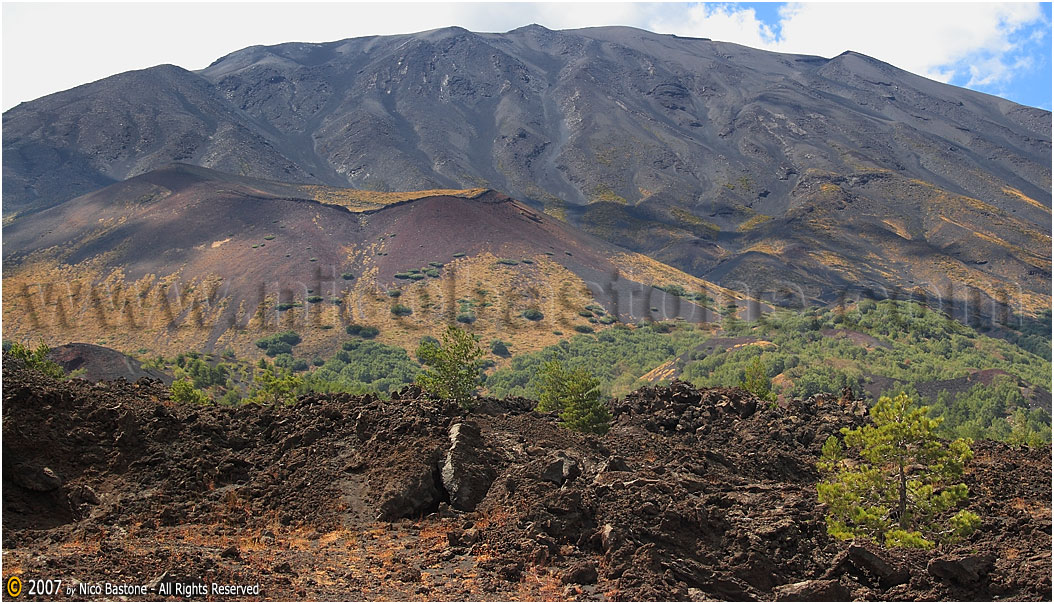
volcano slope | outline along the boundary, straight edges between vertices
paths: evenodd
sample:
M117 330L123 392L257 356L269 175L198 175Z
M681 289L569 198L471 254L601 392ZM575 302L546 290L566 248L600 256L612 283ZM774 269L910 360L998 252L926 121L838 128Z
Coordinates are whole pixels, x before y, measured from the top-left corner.
M373 36L330 42L254 46L231 53L197 73L166 65L118 75L19 105L3 114L4 217L56 204L102 186L180 161L264 178L388 191L489 186L558 215L609 241L711 281L797 304L828 302L855 288L937 297L966 319L1050 308L1051 112L924 78L853 51L829 58L769 52L717 41L614 27L556 31L533 25L502 33L475 33L456 27L396 36Z
M380 340L414 350L419 339L458 317L483 337L507 337L521 350L533 350L558 340L557 332L588 324L581 313L586 305L599 304L611 318L590 328L600 328L617 320L716 320L715 307L735 304L744 315L760 311L743 296L605 242L498 193L483 189L390 194L260 181L185 165L172 165L16 220L4 227L4 316L16 335L102 343L121 350L145 349L172 355L192 350L235 350L242 358L256 356L252 340L273 331L296 329L304 337L302 352L327 355L340 346L344 326L354 322L380 327ZM675 283L698 296L694 302L650 287ZM524 319L526 309L539 309L543 320Z
M683 383L641 390L612 403L613 427L604 437L578 435L559 427L555 417L531 411L531 401L481 399L470 414L408 388L386 401L371 396L307 395L290 407L192 407L173 404L160 382L56 382L5 358L3 378L3 560L5 572L90 583L163 584L173 582L260 584L264 599L536 600L540 599L699 600L704 599L1049 600L1051 596L1051 452L978 441L965 479L984 526L967 541L932 552L893 551L862 543L852 545L829 538L816 497L814 468L822 441L840 428L864 422L861 403L824 396L772 408L740 390L696 390Z

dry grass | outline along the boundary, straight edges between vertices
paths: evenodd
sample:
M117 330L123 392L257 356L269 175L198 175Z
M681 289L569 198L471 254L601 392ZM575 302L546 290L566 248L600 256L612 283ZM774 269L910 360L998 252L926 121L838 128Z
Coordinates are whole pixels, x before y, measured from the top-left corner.
M301 187L301 191L307 194L313 199L322 203L343 207L353 212L365 212L379 209L389 205L430 197L441 196L461 197L471 199L479 196L488 189L483 188L463 189L439 189L404 192L383 192L340 188L321 186L306 185Z
M705 220L693 213L682 208L672 208L671 213L681 224L693 227L700 227L711 232L716 234L720 229L716 224Z
M1049 214L1051 213L1051 209L1026 195L1016 188L1010 187L1005 187L1002 189L1005 194L1018 199L1026 203L1042 210Z
M901 238L909 241L913 239L910 233L907 229L903 221L890 219L886 219L881 221L886 225L896 234Z
M478 518L473 526L479 530L484 530L491 527L503 527L516 520L517 516L509 507L502 506L495 508L490 508L480 513Z
M304 338L296 350L297 357L331 356L347 338L343 327L352 322L380 328L379 342L415 350L422 336L439 334L460 313L460 300L471 300L477 321L466 327L486 343L501 338L517 354L540 349L561 340L553 331L571 332L572 326L581 322L578 311L595 301L583 280L544 255L532 257L534 264L500 265L496 256L485 254L453 260L442 269L443 277L398 285L403 294L399 301L415 310L409 317L394 317L390 310L393 300L385 294L390 285L379 286L376 282L377 268L367 267L355 281L337 283L338 292L319 292L327 301L312 305L297 297L302 306L278 314L274 309L278 301L271 295L255 307L247 308L245 300L214 296L223 281L216 274L183 281L180 275L149 276L131 282L119 271L105 273L94 264L67 266L48 258L5 272L2 309L7 339L43 338L50 346L73 341L94 343L127 352L145 349L149 357L159 354L169 357L185 352L232 349L239 359L254 360L263 355L253 342L266 335L292 328ZM215 335L211 328L229 307L237 308L239 323ZM530 321L520 316L528 308L539 308L545 316L542 321ZM178 282L182 289L177 296L169 288ZM341 298L342 304L328 303L331 297Z
M639 380L650 383L654 383L671 379L677 376L677 367L676 360L670 360L656 367L640 377Z
M563 586L558 577L547 568L538 566L531 566L525 570L518 587L517 594L517 601L564 601Z
M1050 519L1052 512L1051 506L1046 506L1041 503L1035 502L1028 502L1020 497L1016 497L1011 502L1011 508L1022 511L1026 513L1034 519Z
M787 241L772 239L765 239L754 244L744 249L743 252L756 252L778 257L784 253L787 245Z
M770 220L773 217L762 214L757 214L740 224L737 228L738 231L745 232L752 230L758 226Z
M625 276L632 280L649 285L663 285L676 284L681 285L691 292L701 292L722 304L732 300L743 301L749 299L742 294L696 277L641 254L631 253L621 253L612 258L613 263L620 267Z

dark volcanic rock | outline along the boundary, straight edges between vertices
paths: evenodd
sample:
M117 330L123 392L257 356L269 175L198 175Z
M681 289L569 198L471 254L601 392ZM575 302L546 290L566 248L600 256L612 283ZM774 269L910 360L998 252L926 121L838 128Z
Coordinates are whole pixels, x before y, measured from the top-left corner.
M45 493L57 490L62 487L63 481L51 468L28 464L22 464L14 467L11 473L11 479L20 486L28 490L38 492Z
M850 546L828 574L830 576L836 576L843 573L847 573L853 576L856 580L867 583L873 583L883 588L887 588L908 582L910 578L909 573L902 569L898 569L878 555L866 548L854 544Z
M437 475L435 468L428 464L419 463L415 464L410 463L396 468L390 468L395 472L378 498L379 503L377 516L378 520L390 520L400 518L418 516L434 511L445 498L445 494L441 491L442 485Z
M596 567L592 562L580 562L575 565L561 574L561 581L566 584L581 584L585 585L597 583L598 575Z
M935 577L966 585L977 582L994 568L995 558L990 554L955 557L948 557L936 558L930 561L927 566L928 572Z
M423 398L384 400L371 396L309 394L290 407L175 405L161 383L56 381L5 360L3 376L3 533L5 557L14 556L26 572L80 580L103 573L132 577L221 577L270 585L268 598L339 599L356 576L345 568L351 559L377 575L371 596L444 599L550 597L570 587L565 598L624 600L936 600L1050 600L1050 451L979 441L965 480L985 525L974 535L937 553L845 544L829 536L816 495L815 463L825 436L863 421L855 402L824 395L775 407L760 403L748 417L723 409L730 400L746 401L749 394L722 389L695 389L681 383L639 390L617 404L610 432L601 437L573 433L532 411L466 412ZM501 460L483 498L470 513L450 507L438 466L451 447L451 425L457 435L476 436ZM64 483L51 491L31 490L14 478L17 465L52 468ZM585 475L564 477L564 461L572 461ZM541 477L557 461L561 484ZM115 439L117 432L137 435L124 446ZM467 591L466 569L481 591ZM91 556L70 551L88 542ZM616 453L626 464L607 463ZM526 442L542 453L529 456Z
M462 422L450 426L450 448L446 453L440 469L442 481L452 507L459 510L472 511L486 494L496 475L494 456L485 450L479 427L475 422Z
M541 475L541 479L552 483L561 487L564 483L574 479L581 475L581 469L579 465L575 460L568 458L565 452L558 452L553 460L548 462Z

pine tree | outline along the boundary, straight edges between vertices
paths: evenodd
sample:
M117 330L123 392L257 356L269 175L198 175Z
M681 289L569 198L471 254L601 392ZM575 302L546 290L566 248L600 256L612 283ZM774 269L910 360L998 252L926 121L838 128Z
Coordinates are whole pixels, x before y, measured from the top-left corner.
M888 546L931 548L938 542L954 542L972 533L980 524L980 517L970 511L958 509L968 500L968 488L960 481L964 464L972 458L969 440L960 439L947 444L934 434L942 419L927 417L928 407L914 407L910 398L903 393L893 398L881 397L870 411L872 425L851 430L842 428L845 448L836 436L831 436L823 446L818 468L826 479L818 484L819 501L828 506L827 522L829 534L840 539L867 537ZM846 458L847 449L860 459L850 460Z
M441 342L424 341L415 352L417 356L428 368L416 378L417 383L430 395L437 398L455 400L463 409L470 409L472 405L472 397L482 383L483 350L479 344L479 337L451 325L441 337Z
M567 370L559 360L553 359L544 364L542 371L542 385L537 409L542 412L558 411L561 419L561 425L573 431L603 434L608 431L611 418L610 413L603 401L599 388L599 381L584 369Z
M750 392L765 401L774 402L776 399L775 393L771 392L771 382L761 362L761 357L759 356L754 358L750 365L746 366L744 377L740 384L741 388Z

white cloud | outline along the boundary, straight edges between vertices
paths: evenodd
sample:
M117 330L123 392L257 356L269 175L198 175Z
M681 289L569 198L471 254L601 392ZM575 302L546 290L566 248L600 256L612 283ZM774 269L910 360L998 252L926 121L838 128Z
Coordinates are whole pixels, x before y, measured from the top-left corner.
M248 46L276 44L289 41L324 42L360 36L408 33L455 25L475 31L504 32L533 22L554 29L607 25L642 25L647 4L483 3L426 2L422 3L136 3L75 3L55 4L33 3L3 3L3 108L128 70L169 63L189 69L201 69L223 55Z
M693 4L686 8L680 7L664 10L647 22L646 29L658 32L700 37L708 37L716 40L729 41L757 48L772 48L776 41L776 35L771 27L760 20L753 8L737 8L733 5L723 4Z
M1027 65L1014 55L1025 41L1042 41L1043 31L1033 32L1022 40L1016 35L1023 28L1045 20L1038 4L925 3L792 3L780 7L778 27L771 27L758 18L753 8L737 8L734 4L712 5L697 4L686 7L668 6L648 23L649 28L659 32L706 37L777 51L833 57L847 50L857 51L921 75L943 82L969 78L969 85L983 86L1005 81Z
M969 66L959 65L965 61L972 63L971 76L977 82L994 82L1004 80L1012 73L1010 53L1017 48L1011 37L1024 26L1043 18L1038 4L983 4L979 3L931 4L810 4L790 4L781 10L781 34L779 42L771 47L776 50L833 56L847 50L854 50L924 76L948 82Z

